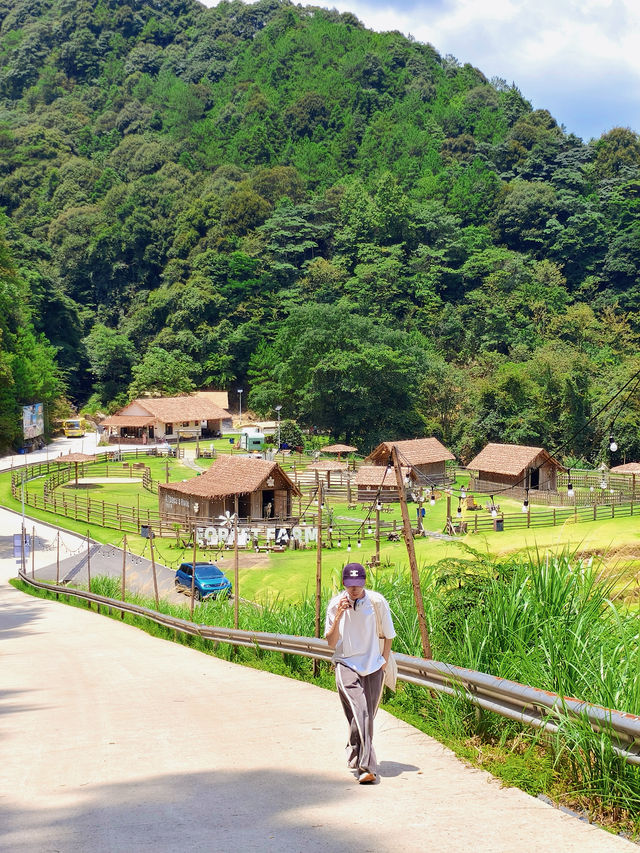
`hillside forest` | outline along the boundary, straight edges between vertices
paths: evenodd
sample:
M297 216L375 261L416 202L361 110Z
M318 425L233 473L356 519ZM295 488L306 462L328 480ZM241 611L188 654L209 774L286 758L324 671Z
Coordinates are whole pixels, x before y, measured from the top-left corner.
M261 416L274 417L274 405L282 405L282 415L367 449L383 438L436 435L464 461L491 440L543 445L571 464L640 460L640 398L635 377L640 368L640 136L620 126L589 142L567 133L545 109L535 110L514 83L484 77L482 71L395 32L370 32L353 15L276 0L246 5L235 0L208 9L193 0L0 0L0 448L21 445L20 405L44 401L49 423L72 405L90 412L111 412L141 392L180 393L199 388L245 389L244 403ZM612 459L607 440L613 432L619 449Z

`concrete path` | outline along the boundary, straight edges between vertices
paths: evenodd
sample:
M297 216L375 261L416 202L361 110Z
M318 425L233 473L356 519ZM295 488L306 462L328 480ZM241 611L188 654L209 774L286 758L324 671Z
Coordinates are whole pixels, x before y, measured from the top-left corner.
M134 628L83 609L36 599L17 592L6 582L16 571L15 559L7 551L8 537L19 530L20 518L0 510L0 702L0 851L15 853L87 853L149 851L153 853L263 851L318 853L429 851L433 853L524 851L528 853L613 853L637 849L629 843L579 821L515 789L503 789L485 773L465 767L435 741L383 712L378 715L376 740L381 779L375 786L359 786L343 763L345 725L336 695L317 687L230 664L179 645L155 639ZM36 567L52 556L48 551L37 554ZM45 528L36 525L37 536L50 537Z

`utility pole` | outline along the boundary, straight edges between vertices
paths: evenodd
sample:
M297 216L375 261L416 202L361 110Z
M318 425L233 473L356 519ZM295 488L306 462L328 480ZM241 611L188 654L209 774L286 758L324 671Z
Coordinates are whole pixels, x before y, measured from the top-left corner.
M392 445L391 456L395 471L403 523L403 532L409 560L412 583L418 618L424 659L432 659L430 643L426 622L422 592L420 584L411 525L406 501L405 488L397 447Z

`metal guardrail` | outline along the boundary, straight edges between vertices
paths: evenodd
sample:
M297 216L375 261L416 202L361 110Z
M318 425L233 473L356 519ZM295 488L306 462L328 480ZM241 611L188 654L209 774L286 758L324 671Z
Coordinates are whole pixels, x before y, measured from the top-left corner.
M640 765L640 716L617 711L457 666L396 653L398 679L427 689L466 699L478 707L498 714L506 718L554 733L559 730L563 721L569 719L586 721L596 732L602 732L611 738L613 750L629 763ZM232 629L199 624L167 615L127 602L36 580L20 571L19 578L31 586L78 598L129 614L140 616L170 629L218 642L302 656L329 662L333 653L324 639Z

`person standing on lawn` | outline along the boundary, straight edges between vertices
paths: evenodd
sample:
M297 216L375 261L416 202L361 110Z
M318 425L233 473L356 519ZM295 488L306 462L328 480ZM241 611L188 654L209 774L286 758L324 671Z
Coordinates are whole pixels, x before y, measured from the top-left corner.
M329 647L335 650L332 659L335 665L336 683L341 702L349 727L349 735L346 749L348 766L357 771L359 784L375 783L377 775L377 765L373 742L373 725L384 687L384 673L391 651L391 646L395 633L388 603L380 593L366 589L366 570L360 563L350 563L344 566L342 577L344 590L332 598L327 608L325 634ZM380 647L378 623L384 640L382 651Z

